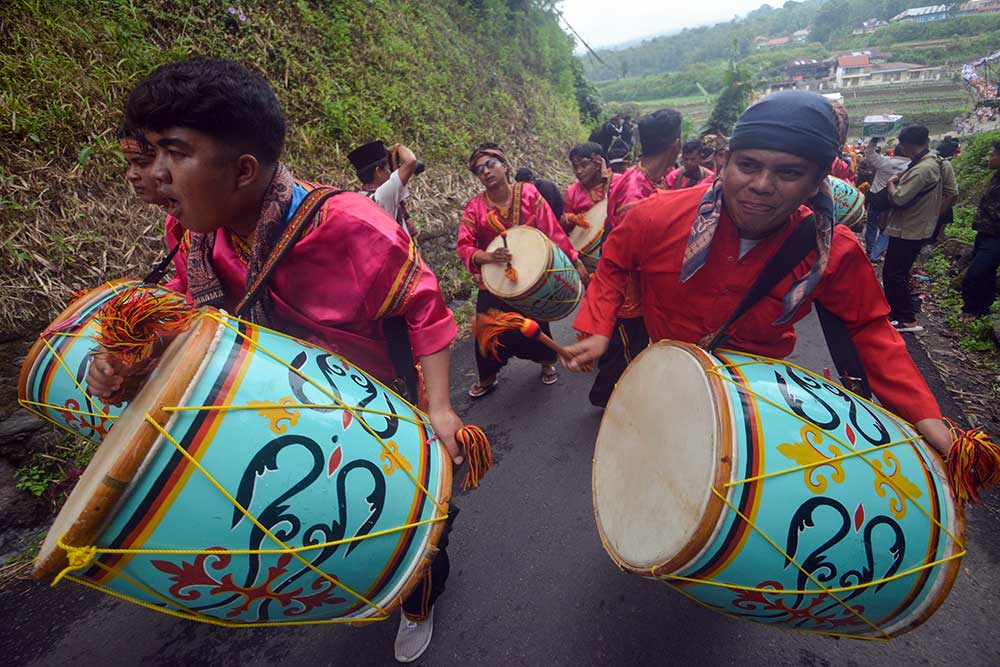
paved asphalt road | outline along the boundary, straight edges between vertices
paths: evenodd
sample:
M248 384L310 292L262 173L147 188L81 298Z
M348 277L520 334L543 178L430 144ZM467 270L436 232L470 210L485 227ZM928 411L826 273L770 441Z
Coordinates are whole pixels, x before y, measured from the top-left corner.
M966 557L961 574L947 602L927 624L891 643L836 640L731 620L702 609L659 584L618 572L602 549L595 528L591 502L591 455L600 416L586 401L590 378L564 373L556 387L538 383L538 366L516 360L504 373L497 393L472 405L463 392L473 378L471 351L467 342L456 350L453 373L456 407L465 418L486 428L493 443L497 464L478 491L456 496L462 510L451 539L452 575L437 607L434 639L421 665L798 665L809 667L832 665L1000 665L997 614L1000 609L1000 502L996 499L970 513ZM337 626L233 631L164 617L67 583L53 590L31 582L19 582L1 594L0 653L5 664L60 665L391 665L395 621L355 629ZM816 371L830 365L817 323L811 319L800 327L800 343L792 360ZM567 321L555 326L557 338L571 339ZM917 361L932 374L933 368L917 347ZM943 399L947 413L956 413L954 405Z

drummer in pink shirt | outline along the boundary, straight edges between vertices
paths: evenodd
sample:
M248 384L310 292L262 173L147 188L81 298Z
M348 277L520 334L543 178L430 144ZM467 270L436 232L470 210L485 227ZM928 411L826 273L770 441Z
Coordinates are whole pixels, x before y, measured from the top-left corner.
M681 166L674 169L666 175L665 182L667 189L676 190L687 188L703 183L711 183L715 176L715 172L707 167L702 166L702 153L703 147L700 141L689 141L683 145L681 155Z

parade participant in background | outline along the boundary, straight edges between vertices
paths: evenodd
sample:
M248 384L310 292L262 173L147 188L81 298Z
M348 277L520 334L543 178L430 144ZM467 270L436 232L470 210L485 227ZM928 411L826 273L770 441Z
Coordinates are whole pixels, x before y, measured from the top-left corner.
M683 146L681 152L681 166L674 169L667 174L665 182L668 189L681 189L694 186L698 184L711 182L714 178L715 172L702 165L702 153L703 147L701 141L687 141Z
M161 66L134 88L126 105L126 123L141 130L157 152L152 168L159 195L166 199L168 244L181 244L175 259L176 276L168 286L187 295L196 306L213 305L233 312L251 288L264 284L260 296L245 312L251 321L306 339L340 354L386 383L394 378L380 320L399 315L407 322L415 356L423 366L430 423L457 465L461 463L454 435L463 424L451 407L449 392L450 344L456 333L454 319L444 303L434 275L421 260L410 237L379 206L357 193L342 192L325 200L312 220L304 220L300 206L316 186L297 180L279 160L285 137L285 118L274 92L265 80L235 62L218 59L194 59ZM395 654L402 662L416 659L428 646L433 629L431 607L443 589L450 565L443 547L415 591L403 603ZM96 396L108 397L120 388L128 369L96 356L88 375L89 388ZM279 264L268 263L272 253L289 248Z
M922 247L932 238L940 215L952 203L958 192L954 173L950 163L928 148L929 136L927 128L922 126L907 126L901 132L895 154L907 157L910 161L905 171L889 180L886 189L890 206L887 216L885 233L889 238L882 275L886 298L891 308L890 318L900 332L916 332L924 330L916 321L915 310L909 287L911 269Z
M634 141L632 134L631 128L628 124L624 122L624 117L620 112L616 112L608 121L599 128L593 131L590 136L589 141L601 144L605 155L608 155L610 150L616 145L620 145L625 147L627 153L630 151Z
M728 139L724 136L720 134L706 134L701 137L702 149L702 166L713 171L717 174L725 163L726 152L728 148Z
M610 149L606 155L606 160L609 170L616 174L624 174L630 166L629 155L629 150L621 146Z
M667 172L674 167L680 148L681 114L673 109L660 109L639 120L639 131L642 153L638 163L615 181L608 195L608 214L606 226L610 231L621 224L627 213L639 202L664 188L664 178ZM590 403L598 407L605 407L614 387L624 370L634 357L646 347L649 341L643 321L637 279L632 275L624 287L623 302L618 306L611 343L598 362L598 372L589 394Z
M989 158L988 167L995 172L979 203L973 225L976 235L971 262L963 278L962 287L963 300L962 321L969 322L988 314L996 295L997 270L1000 266L1000 142L993 142L993 151Z
M128 165L125 177L127 182L131 185L136 196L144 202L149 204L162 205L166 203L166 199L158 194L155 181L151 173L151 168L156 155L156 149L146 139L141 131L130 129L123 125L118 132L120 149Z
M553 182L549 180L537 177L531 169L522 167L518 169L515 175L515 182L520 183L531 183L536 188L548 205L556 220L561 220L564 212L564 202L562 194L558 186Z
M573 226L586 224L583 214L590 210L593 206L607 197L610 188L619 176L607 170L601 152L601 146L593 142L585 142L574 147L568 155L577 180L567 188L564 200L564 228L568 232Z
M404 201L409 196L408 184L411 178L419 173L418 168L422 165L411 150L401 144L394 145L392 149L398 157L399 166L393 170L390 164L390 153L381 141L374 141L355 148L347 156L355 169L358 178L362 184L362 192L380 206L407 231L412 238L418 232L410 219Z
M485 248L500 234L517 225L533 226L554 242L573 262L582 278L588 278L587 271L580 262L576 251L537 189L529 183L510 184L511 171L507 157L496 143L483 143L473 151L469 160L469 169L486 189L468 202L462 214L458 232L457 251L465 266L480 282L475 312L483 314L493 310L510 313L514 310L483 287L481 281L481 266L491 263L508 263L512 258L511 252L503 247L488 253ZM484 355L478 345L474 345L478 377L469 390L470 397L479 398L493 390L498 382L498 373L511 356L528 359L541 363L541 380L543 384L554 384L558 379L555 353L535 339L526 337L520 331L511 331L504 334L497 352L499 358ZM551 335L548 323L539 322L540 328L545 335Z
M945 135L941 143L936 147L936 151L941 157L950 159L960 154L961 150L958 140L950 135Z
M604 353L614 333L617 309L621 306L629 274L638 270L646 325L653 340L668 338L703 344L725 324L750 287L790 234L811 215L815 221L816 248L727 330L726 348L783 359L793 351L796 339L794 323L807 315L814 300L844 322L858 351L874 393L886 408L909 420L938 452L947 453L952 441L936 401L907 352L905 344L886 318L888 308L871 265L849 228L833 225L833 207L826 175L839 148L837 124L828 100L814 93L787 90L764 98L742 114L732 134L728 161L714 184L657 194L634 207L624 223L611 232L602 249L602 259L573 326L589 337L567 349L573 358L565 364L573 370L581 369Z
M902 156L885 156L878 150L879 137L871 139L864 152L864 160L875 173L866 199L868 211L865 233L865 243L867 255L870 261L874 263L882 261L890 238L882 232L879 223L880 216L888 210L887 193L882 194L891 178L905 170L910 161Z

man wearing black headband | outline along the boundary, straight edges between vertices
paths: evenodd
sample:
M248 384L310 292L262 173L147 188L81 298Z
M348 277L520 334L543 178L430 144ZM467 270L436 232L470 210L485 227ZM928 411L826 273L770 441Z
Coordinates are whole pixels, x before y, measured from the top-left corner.
M412 238L417 232L410 219L404 203L409 194L408 185L411 178L417 174L420 164L412 150L401 144L397 144L388 151L381 141L372 141L353 150L347 155L362 185L362 192L389 213L407 232ZM399 165L393 165L392 155L395 155Z
M644 322L653 340L667 338L703 344L721 330L750 287L790 234L811 215L817 229L814 249L762 299L725 330L728 348L778 358L789 356L796 342L794 323L806 316L815 300L845 324L856 347L874 393L887 408L914 424L929 443L944 455L951 446L951 438L936 401L907 352L903 340L887 319L889 308L869 261L854 235L843 225L834 229L832 201L826 175L841 145L839 119L823 96L801 91L784 91L764 98L741 115L730 140L730 155L714 184L660 193L636 205L610 234L603 247L601 260L573 326L589 337L569 348L572 358L563 362L572 370L580 370L604 353L614 332L616 311L622 303L630 272L638 272Z

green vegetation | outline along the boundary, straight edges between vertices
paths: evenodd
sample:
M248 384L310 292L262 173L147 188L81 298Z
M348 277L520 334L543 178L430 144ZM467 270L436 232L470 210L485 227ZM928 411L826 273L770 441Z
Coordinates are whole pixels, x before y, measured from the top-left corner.
M710 64L695 64L685 67L682 71L605 82L597 84L597 90L606 100L625 101L647 101L666 98L700 95L699 85L711 93L717 93L722 87L726 69L724 62Z
M66 435L62 440L46 451L35 454L31 462L15 470L16 488L27 492L36 497L46 497L55 508L61 504L77 479L90 461L97 448L96 444Z
M967 138L961 140L962 153L953 161L959 191L960 203L966 206L973 207L977 205L987 183L992 176L993 172L987 168L988 159L993 149L993 143L1000 140L1000 131L990 131Z
M745 65L731 62L725 76L723 89L716 101L705 128L709 132L726 136L730 135L737 120L750 103L752 92L752 75L749 67Z
M178 2L174 0L80 0L74 3L9 0L0 15L0 107L8 111L0 128L0 331L31 329L64 304L71 290L90 287L109 277L144 272L162 249L159 212L137 204L122 181L124 164L116 148L115 134L126 95L136 81L159 64L197 54L237 59L272 82L289 118L285 160L299 177L350 187L355 183L344 154L354 145L375 137L410 144L430 167L415 189L414 213L425 232L447 230L474 184L462 168L473 143L499 140L513 157L550 173L562 167L565 146L586 136L580 120L599 114L595 94L572 53L573 44L547 2L539 0L443 0L432 2L373 0L294 0L229 11L229 2Z

